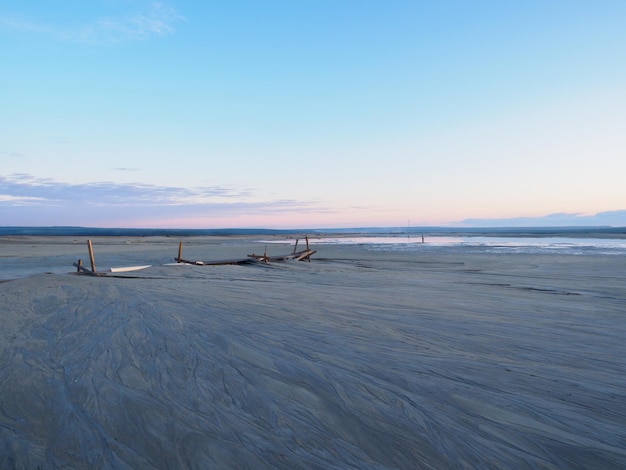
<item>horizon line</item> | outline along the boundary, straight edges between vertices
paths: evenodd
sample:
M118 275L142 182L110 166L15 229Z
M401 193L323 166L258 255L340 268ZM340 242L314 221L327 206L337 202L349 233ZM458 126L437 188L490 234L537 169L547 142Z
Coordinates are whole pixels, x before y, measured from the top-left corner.
M316 227L273 228L253 227L186 228L140 227L114 227L92 226L54 225L41 226L30 225L26 226L0 226L0 236L15 235L83 236L90 235L113 236L170 235L174 234L183 235L246 235L314 233L338 233L387 232L392 231L397 234L416 233L424 232L431 233L435 232L470 233L499 232L527 232L539 234L545 234L551 232L564 232L571 233L582 232L621 233L626 234L626 226L598 225L535 225L505 226L499 225L487 226L437 225L396 226Z

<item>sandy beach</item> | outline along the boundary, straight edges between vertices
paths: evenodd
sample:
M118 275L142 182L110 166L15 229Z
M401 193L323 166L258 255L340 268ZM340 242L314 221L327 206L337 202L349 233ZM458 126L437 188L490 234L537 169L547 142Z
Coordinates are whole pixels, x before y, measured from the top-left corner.
M97 267L152 264L150 268L117 276L95 277L75 274L71 264L79 258L89 264L84 237L3 237L0 241L0 261L6 274L0 285L0 468L158 468L302 468L339 469L490 468L499 469L626 468L626 259L622 256L597 256L374 251L362 246L321 245L311 261L236 266L163 266L174 261L179 239L163 237L93 239ZM265 245L252 237L201 237L184 240L186 259L223 259L263 253ZM267 244L268 252L289 252L289 244Z

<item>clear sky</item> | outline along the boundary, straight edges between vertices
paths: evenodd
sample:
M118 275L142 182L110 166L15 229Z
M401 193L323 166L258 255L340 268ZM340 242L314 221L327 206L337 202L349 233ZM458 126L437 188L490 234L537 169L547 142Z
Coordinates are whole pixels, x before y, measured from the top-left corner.
M626 97L626 0L425 1L413 0L162 0L42 0L0 1L0 225L73 225L113 227L262 227L275 228L434 225L458 224L467 219L537 218L557 213L587 219L598 212L615 214L619 226L626 221Z

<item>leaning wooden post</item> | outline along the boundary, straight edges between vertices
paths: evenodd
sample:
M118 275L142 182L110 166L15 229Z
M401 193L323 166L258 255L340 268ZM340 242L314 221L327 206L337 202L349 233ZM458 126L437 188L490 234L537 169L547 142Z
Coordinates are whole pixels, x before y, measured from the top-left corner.
M295 245L293 251L293 253L296 253L298 245L299 239L296 239Z
M178 255L177 262L180 263L181 263L182 257L182 241L179 242Z
M306 247L308 255L307 258L308 262L311 262L311 257L310 257L312 253L310 252L309 243L308 235L307 234L305 238L306 240Z
M93 250L91 239L87 241L89 254L90 258L91 266L92 273L96 273L96 269Z

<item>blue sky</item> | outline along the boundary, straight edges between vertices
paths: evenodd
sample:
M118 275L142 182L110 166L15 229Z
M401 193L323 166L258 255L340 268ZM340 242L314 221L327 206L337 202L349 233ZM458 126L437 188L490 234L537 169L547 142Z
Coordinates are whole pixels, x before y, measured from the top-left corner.
M626 225L626 185L623 181L626 151L626 1L374 1L362 0L202 1L92 0L0 2L0 225L71 225L133 227L260 227L277 228L430 225L459 224L468 219L481 221L534 220L594 221L594 214L612 214L613 225Z

